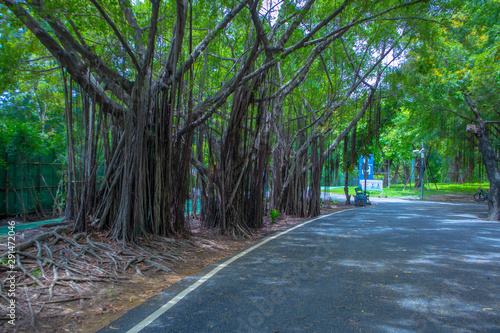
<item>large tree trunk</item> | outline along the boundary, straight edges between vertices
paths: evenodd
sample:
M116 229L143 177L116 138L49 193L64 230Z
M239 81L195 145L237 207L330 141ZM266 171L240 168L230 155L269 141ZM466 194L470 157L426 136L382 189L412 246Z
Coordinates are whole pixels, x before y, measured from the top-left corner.
M412 170L411 170L409 165L404 164L403 166L404 174L404 180L405 184L408 184L411 180L412 174ZM405 186L406 188L406 185Z
M398 182L399 174L399 170L401 165L400 163L397 163L395 168L394 175L394 176L391 181L391 184L396 184L397 186Z
M474 114L478 125L468 125L467 131L473 133L478 140L479 145L479 149L481 153L483 162L485 167L490 185L488 205L488 220L500 220L500 172L497 157L487 134L486 125L475 105L469 96L464 93L465 101Z
M459 168L458 161L458 157L455 157L453 160L449 157L447 157L448 164L449 166L449 170L447 176L447 177L450 181L450 182L454 183L458 182L459 174Z

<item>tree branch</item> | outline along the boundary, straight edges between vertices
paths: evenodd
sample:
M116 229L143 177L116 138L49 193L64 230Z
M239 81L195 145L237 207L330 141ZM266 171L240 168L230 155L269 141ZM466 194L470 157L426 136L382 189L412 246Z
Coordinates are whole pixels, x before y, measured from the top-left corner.
M475 117L475 122L477 122L483 131L486 127L485 123L484 121L478 110L475 105L472 101L469 95L465 92L463 92L463 95L466 102L472 112L474 113Z
M152 61L155 48L156 36L158 26L159 14L160 0L150 0L152 4L151 26L149 30L147 47L147 51L143 63L144 67L148 66Z
M231 78L215 95L208 98L201 103L198 104L193 111L193 117L194 121L186 125L178 131L177 136L179 138L187 131L195 128L201 125L212 116L212 115L226 100L236 89L237 87L246 82L245 78L243 76L248 70L258 54L259 44L257 39L250 53L244 66L240 69L238 73Z
M71 55L63 49L33 17L18 3L14 0L1 0L14 14L40 41L71 75L74 80L90 94L96 98L96 102L102 104L104 107L103 111L110 113L117 117L121 117L126 112L125 108L112 100L108 97L103 89L97 83L85 64L78 55L74 54Z
M301 10L299 10L299 14L290 25L285 32L280 38L277 43L277 48L282 49L286 43L287 43L294 31L298 28L300 24L303 20L306 15L310 10L315 1L316 0L308 0ZM282 24L285 22L281 23Z
M381 71L377 76L376 82L373 88L370 88L370 93L366 99L361 110L360 110L356 116L349 124L337 137L331 145L326 149L321 158L324 160L334 151L340 142L350 131L357 123L365 113L367 108L368 108L375 93L380 81Z
M60 20L49 15L44 10L38 10L38 13L52 28L57 37L69 53L78 53L89 62L105 84L110 87L110 91L120 98L125 95L129 94L132 88L132 83L128 80L124 78L111 68L97 55L90 51L90 47L88 47L73 21L69 20L70 25L72 25L75 33L81 41L81 44L77 41L66 27Z
M19 70L23 72L27 72L40 73L49 72L60 69L62 67L58 66L60 67L49 68L51 69L40 70L26 69L21 69Z
M115 71L110 68L103 62L101 58L91 52L90 47L86 44L85 39L79 32L75 24L71 19L69 22L80 41L81 46L74 40L74 42L70 43L75 51L80 50L84 52L80 52L92 65L96 66L95 70L105 87L104 89L109 91L117 97L123 100L127 105L129 99L128 95L130 94L132 85L130 81L126 80ZM59 39L64 39L72 42L73 38L64 25L58 20L54 24L54 31L58 31L60 36ZM95 61L93 61L84 55L90 56ZM118 80L113 81L113 77ZM120 86L122 82L124 86ZM66 35L66 38L62 37Z
M50 15L46 11L39 7L36 7L39 15L43 19L51 26L54 32L68 53L78 53L89 62L105 84L110 87L110 91L115 94L118 98L123 98L124 95L130 94L133 84L108 66L99 56L90 51L90 48L86 44L72 20L69 20L70 26L71 24L76 34L81 40L81 44L77 41L63 23L58 19ZM115 83L117 86L113 87Z
M97 2L96 0L90 0L90 1L96 8L101 14L102 16L108 24L112 29L131 59L139 74L143 73L142 72L142 69L139 64L134 54L114 23L104 10Z
M453 114L465 120L472 122L478 122L474 119L470 118L464 116L453 110L447 108L439 107L432 105L429 104L421 100L418 101L423 104L436 110L445 111Z
M139 55L144 56L146 49L143 43L142 38L142 33L143 31L139 25L136 19L132 10L131 9L132 5L130 0L122 0L118 2L128 24L134 29L134 35L133 35L135 43L135 47ZM153 15L154 13L154 2L153 4Z
M178 81L182 75L188 71L196 60L201 54L212 40L218 35L245 6L245 1L241 1L234 9L229 12L219 24L207 34L203 40L195 47L193 51L186 60L175 73L175 80ZM161 87L170 85L174 79L173 77L168 77L167 69L164 69L157 80L153 91L158 92Z
M257 35L263 44L265 52L267 56L267 57L272 58L273 54L273 51L269 40L260 20L259 16L257 12L257 9L259 2L254 0L252 5L249 9L249 10L251 14L252 20L256 29Z

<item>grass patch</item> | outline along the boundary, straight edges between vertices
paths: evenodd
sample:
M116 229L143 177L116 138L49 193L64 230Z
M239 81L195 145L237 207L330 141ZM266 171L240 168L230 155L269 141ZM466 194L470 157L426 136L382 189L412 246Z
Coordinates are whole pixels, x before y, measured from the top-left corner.
M430 187L426 185L424 188L424 199L429 196L436 195L450 196L451 195L469 195L473 196L477 191L478 186L484 189L489 189L489 183L474 183L456 184L438 183L437 187L431 182ZM420 189L416 189L413 185L410 189L409 185L403 192L404 184L393 185L389 188L384 188L382 195L392 198L399 198L420 197ZM339 194L344 194L344 188L332 188L321 190L324 192ZM356 186L349 186L349 195L356 195L355 190ZM376 191L370 191L370 195L373 197L379 196L382 192Z

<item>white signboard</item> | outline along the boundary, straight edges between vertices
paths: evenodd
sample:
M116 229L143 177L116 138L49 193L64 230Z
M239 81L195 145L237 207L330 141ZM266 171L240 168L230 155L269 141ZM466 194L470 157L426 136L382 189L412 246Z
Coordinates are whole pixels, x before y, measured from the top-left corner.
M369 191L379 191L383 192L383 180L366 180L366 190ZM364 190L365 184L365 180L360 180L359 183L361 188Z

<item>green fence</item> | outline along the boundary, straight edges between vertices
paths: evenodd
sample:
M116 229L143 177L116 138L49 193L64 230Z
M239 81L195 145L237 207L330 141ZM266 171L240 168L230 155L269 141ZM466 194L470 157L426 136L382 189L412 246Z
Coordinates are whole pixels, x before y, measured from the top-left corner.
M55 163L55 153L32 159L23 159L19 155L3 153L1 156L5 163L0 166L0 217L3 218L16 215L34 213L43 216L45 210L53 210L54 206L58 201L58 189L60 194L64 189L59 187L62 175L63 167L62 163Z

